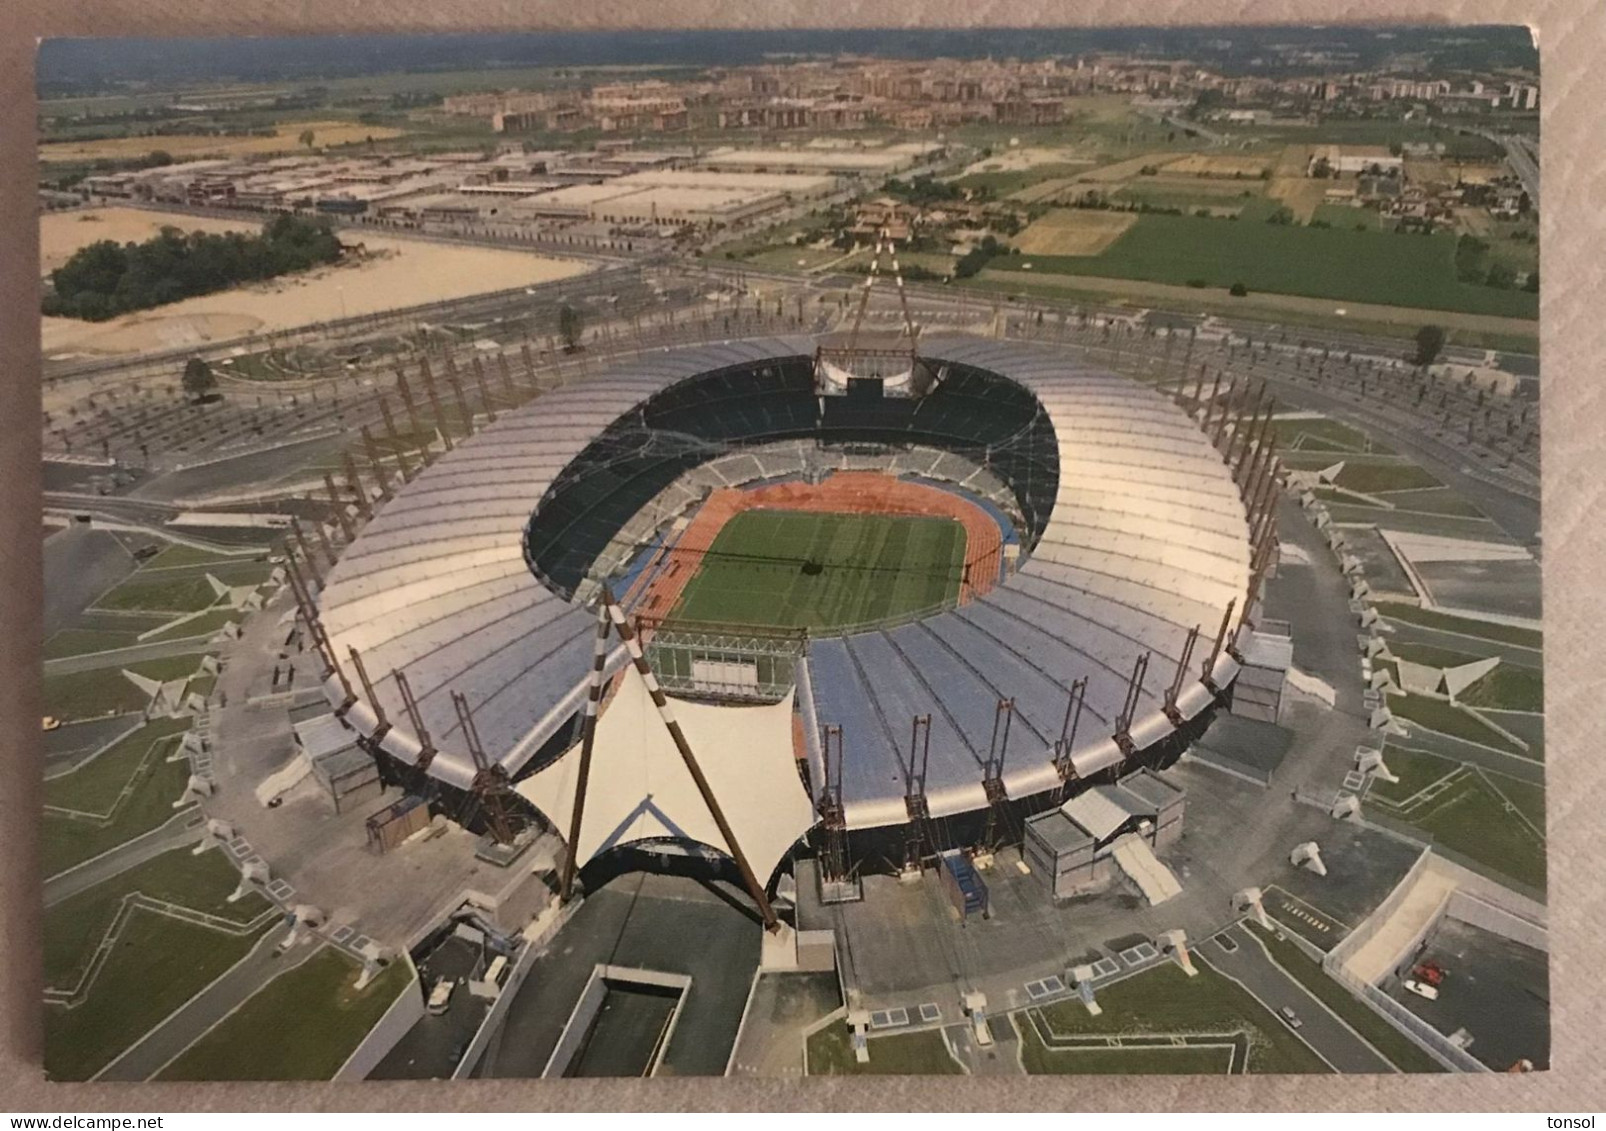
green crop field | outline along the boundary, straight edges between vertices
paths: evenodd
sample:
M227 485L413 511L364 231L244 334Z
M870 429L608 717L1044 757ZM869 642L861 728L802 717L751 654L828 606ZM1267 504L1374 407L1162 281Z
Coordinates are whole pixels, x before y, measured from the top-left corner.
M1201 280L1211 287L1242 282L1252 291L1531 319L1537 317L1537 294L1460 283L1455 272L1455 236L1448 232L1430 236L1265 223L1251 219L1233 220L1146 214L1101 255L1076 257L1033 256L1034 271L1130 279L1172 284Z
M964 566L965 536L961 525L948 519L899 516L828 514L773 510L751 510L736 515L723 527L673 612L672 620L824 629L879 621L951 603L957 599Z

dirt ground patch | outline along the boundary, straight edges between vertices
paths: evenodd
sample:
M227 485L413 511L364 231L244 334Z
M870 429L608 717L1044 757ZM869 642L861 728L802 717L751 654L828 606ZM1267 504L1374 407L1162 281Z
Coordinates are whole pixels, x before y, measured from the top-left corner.
M1284 178L1305 177L1311 155L1311 146L1292 144L1284 147L1272 168L1273 178Z
M278 331L351 316L380 312L573 277L590 269L586 263L508 250L452 245L363 234L368 256L362 260L199 297L97 323L60 318L42 318L42 345L45 356L77 355L110 356L160 349L182 348L256 332ZM188 224L191 218L181 217L179 227Z
M1256 178L1272 163L1269 156L1209 154L1192 154L1168 164L1166 172L1173 175L1224 178Z
M1042 165L1061 164L1091 163L1091 159L1071 148L1024 147L1006 150L975 162L964 169L961 176L998 172L1021 171Z
M1478 208L1459 208L1454 210L1455 219L1462 230L1476 236L1487 238L1493 230L1492 220L1487 210Z
M54 142L39 146L40 162L68 162L133 159L158 150L167 152L178 160L205 156L241 156L291 152L305 148L299 138L307 130L313 131L313 147L340 146L368 140L380 141L402 136L403 131L394 128L326 120L282 123L271 136L224 137L207 135L171 135L116 138L77 142Z
M1308 223L1317 209L1325 200L1326 189L1333 183L1327 179L1301 177L1274 177L1269 186L1268 195L1290 209L1298 223Z
M262 225L251 219L221 219L168 214L132 208L110 207L45 213L40 216L41 271L44 276L64 264L75 252L93 243L109 240L119 243L142 242L157 235L163 227L174 226L186 231L229 232L257 232Z
M1137 219L1137 213L1103 211L1083 209L1062 209L1048 212L1021 232L1016 241L1022 253L1030 255L1047 255L1090 256L1100 254L1125 232Z

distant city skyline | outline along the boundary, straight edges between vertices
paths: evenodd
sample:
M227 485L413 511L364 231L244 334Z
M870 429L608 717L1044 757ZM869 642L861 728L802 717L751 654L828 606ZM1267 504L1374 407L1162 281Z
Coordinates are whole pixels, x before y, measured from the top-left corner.
M550 67L642 66L701 67L757 63L800 54L826 57L857 53L887 58L1043 58L1106 51L1189 59L1234 73L1293 73L1339 66L1373 70L1394 60L1441 69L1485 67L1538 70L1538 55L1527 30L1517 26L1425 27L1364 26L1279 27L696 30L521 33L440 36L378 35L237 39L62 39L42 44L37 65L42 96L123 83L188 83L349 77L394 72Z

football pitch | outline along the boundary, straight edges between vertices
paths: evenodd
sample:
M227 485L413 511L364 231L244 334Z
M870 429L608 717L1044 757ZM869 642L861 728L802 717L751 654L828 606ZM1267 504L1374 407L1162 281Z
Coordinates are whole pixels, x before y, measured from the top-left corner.
M947 518L819 513L755 509L737 514L722 528L672 613L671 619L699 622L830 629L881 621L957 602L962 580L966 540L962 525Z

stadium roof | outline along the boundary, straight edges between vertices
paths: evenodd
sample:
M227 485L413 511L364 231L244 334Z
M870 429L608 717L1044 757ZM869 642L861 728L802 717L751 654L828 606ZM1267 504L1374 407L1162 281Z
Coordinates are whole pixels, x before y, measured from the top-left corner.
M599 719L576 859L582 864L614 846L649 839L689 840L730 851L657 711L644 680L633 666L626 668L619 687ZM673 712L740 846L762 882L815 820L795 764L792 733L792 696L772 705L728 707L671 699ZM578 783L579 753L578 747L515 787L567 836Z
M1087 677L1085 710L1070 761L1083 777L1123 760L1112 732L1138 654L1155 655L1129 733L1140 750L1174 730L1160 703L1187 633L1202 625L1201 661L1229 602L1245 600L1250 564L1245 510L1227 468L1198 427L1157 391L1038 346L961 337L932 337L923 345L926 356L999 374L1035 395L1057 448L1057 477L1020 568L985 596L956 609L901 627L813 641L797 687L816 783L823 782L815 723L838 723L844 731L843 798L850 828L903 823L909 715L933 716L926 798L935 818L985 806L982 766L1000 696L1017 704L1003 782L1010 797L1030 796L1059 784L1052 757L1073 679ZM641 355L505 415L424 471L379 512L331 570L319 603L337 656L359 648L392 725L381 746L405 763L420 753L391 673L404 670L438 750L429 772L462 788L474 777L449 692L466 693L487 755L515 774L570 720L585 698L595 620L567 589L543 585L525 562L524 534L533 513L572 461L610 426L674 384L710 371L813 355L812 338L740 340ZM1177 703L1185 719L1205 710L1214 694L1190 674ZM1238 665L1223 652L1212 674L1218 684L1230 683ZM349 719L364 732L375 728L374 712L359 701ZM609 657L610 675L625 662L618 648Z

